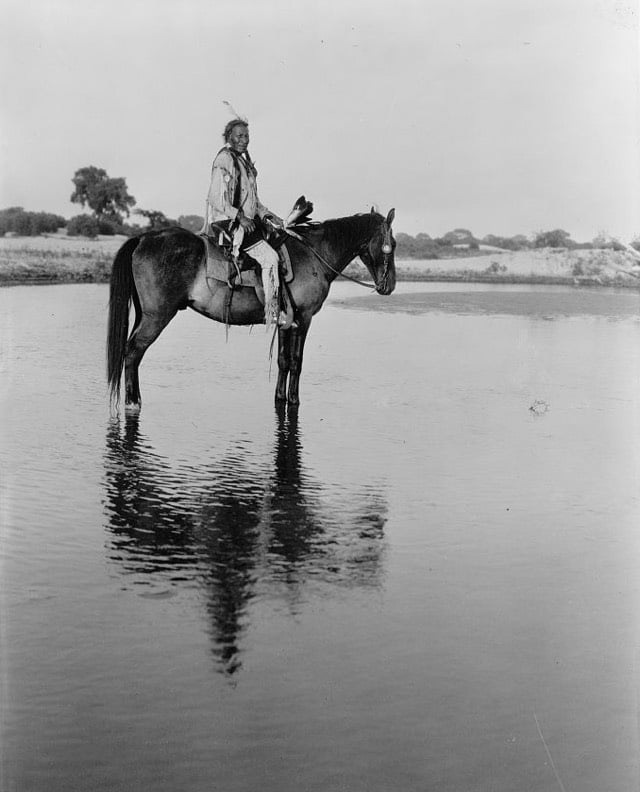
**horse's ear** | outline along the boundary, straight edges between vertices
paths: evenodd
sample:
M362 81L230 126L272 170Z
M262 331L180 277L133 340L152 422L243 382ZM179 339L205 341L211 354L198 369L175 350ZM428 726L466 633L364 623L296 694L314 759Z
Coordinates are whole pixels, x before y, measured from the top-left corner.
M376 214L375 209L373 205L371 208L371 214L375 214L375 212Z
M392 208L388 213L386 220L387 225L391 226L392 223L395 216L395 208Z

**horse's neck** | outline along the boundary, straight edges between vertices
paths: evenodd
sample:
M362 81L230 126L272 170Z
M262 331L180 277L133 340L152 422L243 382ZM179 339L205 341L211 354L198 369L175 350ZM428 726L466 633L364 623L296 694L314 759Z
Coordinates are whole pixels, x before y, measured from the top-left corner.
M342 271L355 258L363 245L372 235L375 228L375 217L370 214L363 214L326 221L320 225L319 235L325 254L337 271Z

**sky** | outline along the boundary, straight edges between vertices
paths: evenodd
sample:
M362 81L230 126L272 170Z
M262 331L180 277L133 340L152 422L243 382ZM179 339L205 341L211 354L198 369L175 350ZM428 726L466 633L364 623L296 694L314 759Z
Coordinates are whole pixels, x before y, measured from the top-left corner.
M124 179L139 209L160 210L170 217L203 213L212 160L222 144L221 131L230 117L224 99L250 120L251 154L258 167L260 199L273 211L284 216L301 193L314 202L316 220L396 207L395 230L439 236L455 228L467 228L480 238L488 234L508 236L562 228L577 241L589 241L602 231L627 241L640 236L640 101L638 55L638 3L629 0L238 0L4 0L0 37L0 208L15 206L71 217L81 209L69 201L75 170L92 164Z

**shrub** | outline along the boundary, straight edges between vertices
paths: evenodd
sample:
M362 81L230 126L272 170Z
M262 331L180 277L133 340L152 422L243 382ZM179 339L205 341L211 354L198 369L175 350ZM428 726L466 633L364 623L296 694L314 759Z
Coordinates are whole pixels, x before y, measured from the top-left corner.
M144 228L137 223L131 224L127 223L123 223L121 233L129 237L139 235L143 233L148 229Z
M505 273L507 270L507 266L496 261L492 261L489 267L486 268L484 272L488 275L496 275L501 273Z
M112 218L103 216L103 217L96 218L97 220L99 234L108 235L124 234L125 232L122 223L116 218Z
M58 229L66 226L66 219L61 216L50 213L42 212L38 212L36 213L27 213L31 216L33 225L35 229L35 233L41 234L44 233L56 233Z
M27 212L21 207L12 207L0 211L0 235L12 232L20 236L29 236L46 233L55 233L58 229L66 225L66 221L62 216L44 212Z
M198 233L202 229L204 222L204 218L197 215L182 215L178 217L177 222L182 228L192 231L194 233Z
M71 236L84 236L90 238L96 238L99 232L99 223L96 218L88 215L81 214L70 219L67 224L67 233Z
M491 234L484 236L482 243L503 249L516 251L528 248L530 246L526 237L522 235L517 235L513 237L503 237Z
M17 214L12 218L11 229L9 229L19 236L31 236L37 234L34 220L31 213L23 212L18 214Z
M439 246L436 241L431 239L427 234L420 234L415 238L403 232L396 233L396 258L419 259L437 259Z
M177 221L170 219L162 212L158 210L151 210L137 209L134 213L145 217L148 221L148 226L147 230L159 230L178 225Z
M11 208L4 209L0 211L0 234L4 236L7 232L11 232L15 230L15 224L17 216L24 213L24 209L21 207L9 207Z
M575 244L570 238L570 234L562 229L556 229L552 231L538 232L535 237L534 246L537 248L549 247L560 248L569 248L574 246Z

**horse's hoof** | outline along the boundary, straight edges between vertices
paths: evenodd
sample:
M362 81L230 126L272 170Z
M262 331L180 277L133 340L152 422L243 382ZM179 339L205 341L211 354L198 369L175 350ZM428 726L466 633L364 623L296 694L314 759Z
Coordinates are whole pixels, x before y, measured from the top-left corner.
M132 414L136 414L140 412L141 408L141 402L131 402L129 403L125 403L124 410L125 408L125 413Z

